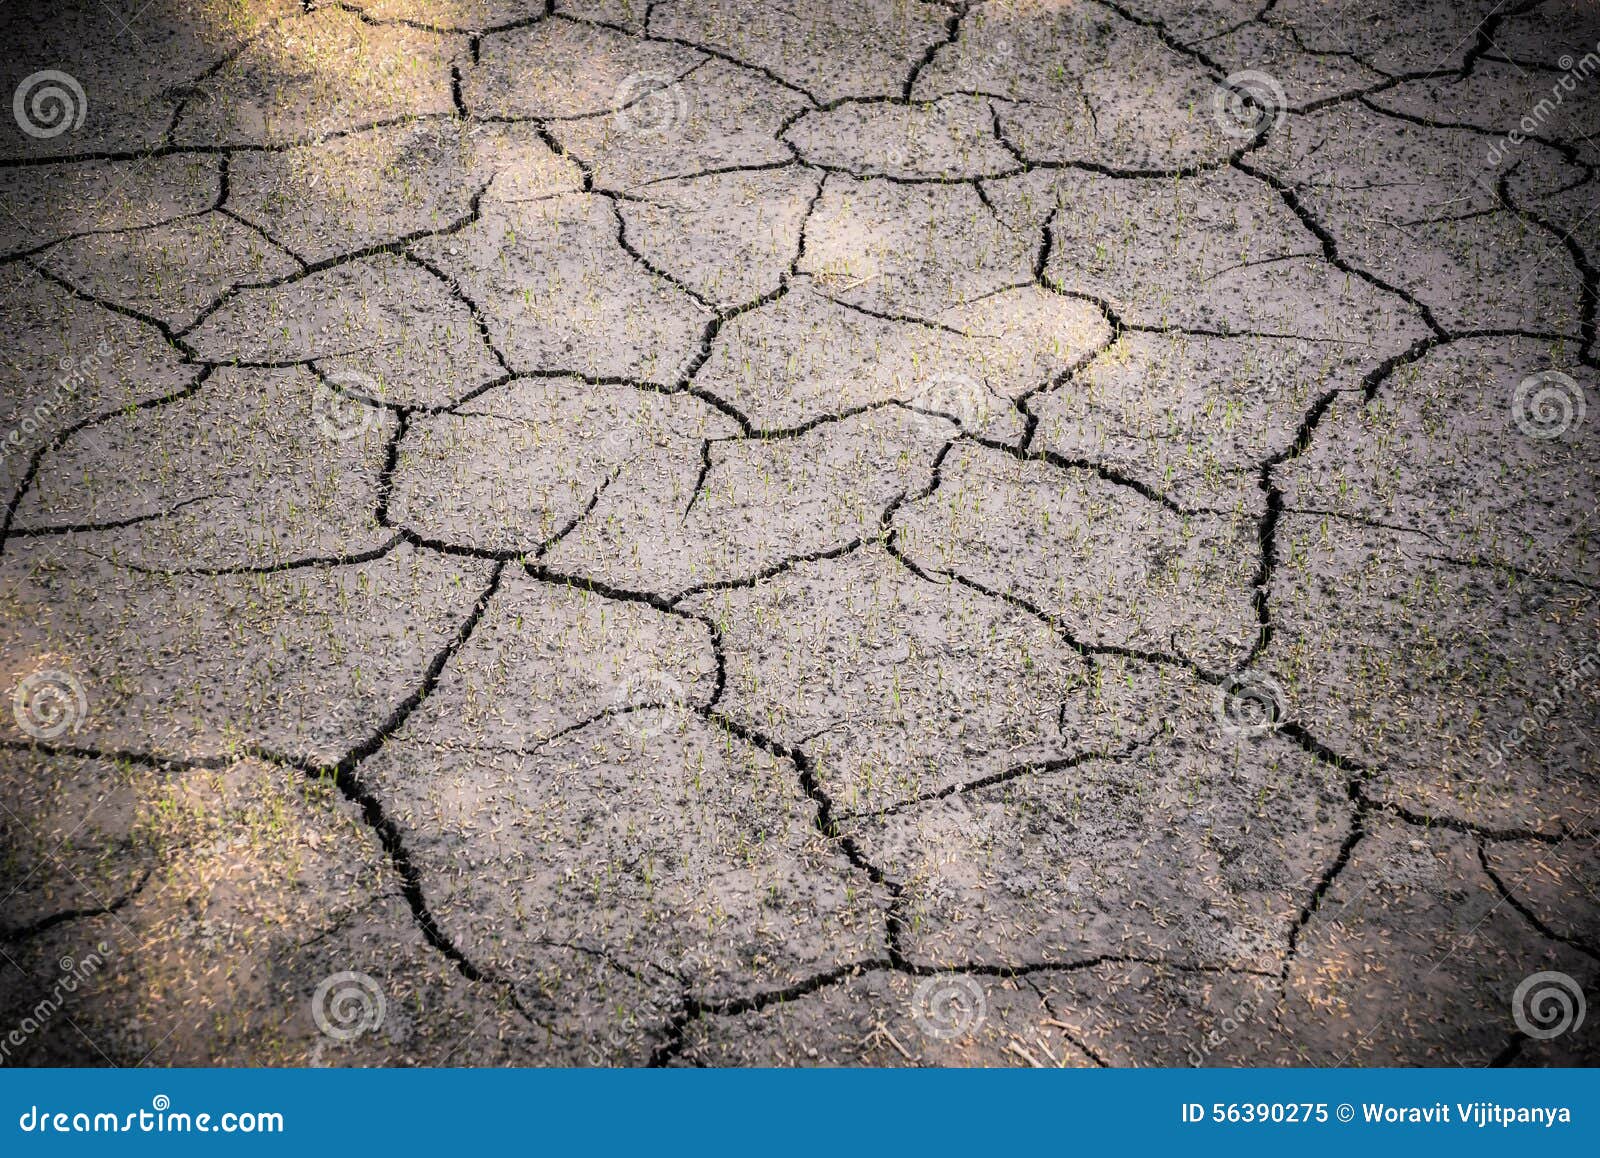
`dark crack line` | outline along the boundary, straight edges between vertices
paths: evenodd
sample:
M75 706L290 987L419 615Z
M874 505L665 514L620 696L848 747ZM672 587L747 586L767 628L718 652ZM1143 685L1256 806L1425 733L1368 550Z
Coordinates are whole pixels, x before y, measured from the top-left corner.
M486 314L466 292L458 280L431 262L417 254L410 247L399 251L399 256L431 274L447 287L452 297L467 308L484 344L507 377L515 377L515 372L503 353L493 339Z
M887 553L920 580L943 587L938 576L1011 606L1035 618L1068 647L1082 657L1092 671L1096 657L1107 655L1136 660L1159 666L1174 666L1189 671L1206 683L1221 684L1224 676L1201 667L1186 656L1144 650L1113 644L1092 644L1080 639L1061 621L1024 598L1009 591L990 587L958 572L925 568L905 554L897 542L898 530L892 530L883 541Z
M384 542L370 549L317 556L307 556L281 562L261 564L247 564L213 567L175 567L145 564L110 557L85 549L86 553L112 566L141 574L166 577L179 576L206 577L241 576L262 576L305 570L358 565L382 559L407 541L403 533L396 533Z
M679 523L680 527L686 526L689 517L713 467L711 450L713 439L702 439L700 445L701 464L694 486Z
M387 815L378 796L359 776L359 765L393 737L436 686L446 665L465 646L499 589L504 564L496 564L471 610L454 635L433 657L418 687L400 701L373 734L331 765L288 756L254 744L240 748L240 754L293 768L316 780L330 779L350 803L356 807L379 840L400 879L403 893L417 924L428 943L448 958L469 981L494 983L505 988L512 1003L527 1017L511 985L472 962L439 927L426 902L419 873L397 824ZM177 758L134 752L109 753L93 748L46 746L0 741L0 746L40 750L99 759L124 760L159 768L175 766L217 769L237 762L237 757Z
M376 501L374 513L375 522L381 527L391 526L389 510L393 494L395 476L398 468L400 447L409 429L411 413L403 409L397 415L397 422L385 446L384 458L376 484Z
M672 286L689 297L705 310L716 313L717 309L715 304L681 279L662 269L653 263L629 241L627 234L627 224L617 195L596 190L595 195L604 198L612 209L617 224L616 241L619 247L638 265L652 276Z
M1432 533L1417 528L1351 513L1322 508L1283 506L1280 513L1283 514L1329 518L1375 529L1392 531L1431 539L1442 546L1446 545L1444 540Z
M1142 738L1131 741L1119 749L1089 751L1061 757L1025 762L984 777L957 783L919 794L878 809L843 812L836 818L839 823L868 820L878 821L927 803L1004 784L1023 776L1064 771L1092 762L1114 762L1130 759L1155 742L1166 731L1164 726Z
M1052 1016L1061 1032L1068 1042L1091 1060L1099 1068L1111 1068L1110 1063L1100 1052L1093 1048L1077 1033L1066 1028L1061 1022L1060 1012L1055 1008L1048 995L1029 976L1023 979L1039 998L1041 1003Z
M585 505L553 534L538 545L530 557L535 560L542 558L574 532L596 507L607 490L622 472L625 467L619 465L610 472L594 489Z
M213 212L219 212L255 229L253 225L238 218L221 203L227 195L225 189L215 203L200 209L179 213L143 224L86 229L55 236L31 248L10 253L0 258L0 266L28 261L50 250L66 246L77 241L96 237L149 232L168 227L180 222L202 218Z
M1092 474L1109 484L1130 490L1175 515L1186 518L1211 513L1208 509L1185 507L1143 481L1106 464L1089 459L1071 458L1054 451L1025 449L1021 446L968 433L966 437L973 443L1004 454L1024 463L1045 463L1064 471L1077 470Z
M754 588L767 581L807 563L843 558L862 548L867 540L857 536L844 544L781 559L753 573L733 578L708 582L689 587L667 598L666 606L675 606L693 597L711 592Z
M1211 76L1213 80L1221 80L1228 72L1217 61L1202 50L1187 44L1172 34L1163 20L1138 17L1115 0L1095 0L1100 5L1109 9L1128 22L1151 31L1170 49L1199 63Z
M922 72L931 65L938 52L943 48L954 45L958 41L961 22L968 12L971 6L963 2L949 15L945 23L943 38L930 44L913 66L903 84L901 94L902 100L908 103L912 100L913 89Z
M781 88L803 98L815 107L821 107L821 103L816 96L801 86L784 78L769 68L742 59L727 51L684 39L656 33L650 30L650 21L654 14L655 3L651 3L640 31L632 31L622 26L591 19L582 19L560 12L553 14L558 18L576 23L608 28L632 37L651 42L677 45L760 75Z
M824 426L843 423L860 416L890 409L940 418L960 427L958 420L950 414L926 408L914 406L898 398L888 398L818 415L792 426L752 428L738 435L708 439L711 443L768 442L798 439Z
M381 748L434 687L445 665L466 641L492 598L501 574L497 566L489 584L454 639L433 659L420 687L401 702L375 735L331 766L286 756L258 746L241 747L237 755L208 757L176 757L133 751L110 751L94 747L51 745L0 740L1 748L134 764L161 770L173 768L221 770L249 757L289 768L318 781L330 780L374 832L399 879L401 892L424 939L471 982L489 984L502 990L514 1008L531 1022L537 1022L520 999L513 983L477 965L441 930L426 902L418 872L399 827L386 813L379 798L359 778L356 765Z
M1365 107L1376 115L1436 130L1447 129L1466 131L1498 140L1506 136L1503 131L1469 122L1455 121L1428 118L1377 103L1370 94L1363 94L1356 99ZM1522 133L1522 140L1536 143L1557 151L1570 164L1584 172L1583 178L1573 184L1551 191L1551 195L1569 191L1587 181L1594 174L1594 167L1584 161L1577 147L1561 139L1534 134ZM1499 200L1510 202L1502 193Z
M9 532L10 536L16 538L47 537L95 533L123 529L168 518L186 507L215 498L220 497L212 492L178 502L165 510L113 520L62 525L60 524L13 528Z
M794 765L801 790L813 802L815 827L822 837L839 849L849 863L889 894L889 902L885 910L885 936L890 962L897 968L905 967L906 963L901 947L904 934L903 886L866 857L853 837L841 832L835 819L833 800L821 786L810 758L800 748L788 746L721 712L709 711L705 717L735 736Z
M1519 897L1513 892L1490 864L1484 840L1480 838L1476 843L1476 850L1481 868L1499 893L1503 901L1519 914L1532 928L1547 939L1565 944L1600 962L1600 951L1580 938L1560 933L1549 926Z
M173 393L142 401L110 411L99 412L69 425L35 449L19 484L0 521L0 558L4 555L6 547L12 536L12 529L18 509L36 481L44 459L81 431L103 422L138 411L167 405L193 396L206 382L212 374L211 367L202 367L193 381Z
M110 312L143 324L157 331L170 347L178 351L183 361L197 364L198 359L194 351L181 340L181 333L164 320L87 291L42 263L35 263L33 267L40 277L56 285L74 298L100 307Z
M688 999L683 1024L707 1015L734 1016L760 1011L772 1005L788 1003L848 979L872 972L896 972L913 978L964 974L1018 980L1044 974L1088 972L1106 966L1139 965L1201 975L1237 975L1277 980L1278 972L1231 965L1177 961L1158 957L1105 953L1073 961L1001 963L981 962L935 964L874 958L839 965L784 987L723 1001Z
M451 236L463 231L480 220L482 200L490 185L486 184L473 192L468 200L468 212L441 227L418 230L316 261L305 261L258 226L245 222L300 264L301 268L291 273L261 281L236 283L199 311L187 325L176 331L176 338L188 337L213 316L246 293L284 288L297 284L315 275L377 256L390 255L422 265L408 247L419 241ZM430 267L422 266L448 284L449 280ZM296 361L309 361L320 355L313 354ZM188 351L187 345L179 345L180 350Z
M1557 226L1540 214L1517 205L1511 195L1509 185L1510 177L1515 170L1514 166L1499 177L1496 190L1500 200L1522 219L1540 229L1560 243L1565 249L1580 278L1580 320L1579 324L1584 361L1592 366L1596 365L1596 323L1597 301L1600 297L1600 272L1573 235Z
M1264 508L1257 531L1260 560L1254 582L1253 606L1258 620L1258 637L1242 666L1249 667L1271 643L1275 630L1270 607L1271 591L1279 558L1277 536L1285 506L1284 494L1273 477L1277 467L1296 458L1309 448L1318 427L1336 400L1346 391L1336 388L1327 391L1315 400L1305 414L1289 445L1263 462L1259 468L1258 485L1264 497ZM1448 339L1436 335L1419 339L1406 349L1387 358L1365 376L1362 388L1364 400L1370 402L1384 383L1402 366L1413 364Z
M1444 829L1499 842L1522 842L1555 845L1571 839L1582 839L1582 834L1563 833L1554 834L1536 830L1494 827L1472 823L1451 817L1425 815L1396 802L1368 797L1363 790L1361 799L1366 809L1386 811L1410 826L1426 829Z
M1286 182L1268 171L1254 168L1240 158L1231 163L1234 169L1264 183L1277 192L1282 202L1321 245L1323 259L1336 268L1402 300L1414 310L1437 339L1444 340L1450 336L1436 319L1430 308L1413 294L1388 282L1374 274L1345 260L1339 253L1337 243L1331 233L1319 222L1305 205L1297 191Z
M141 893L153 875L154 867L147 867L136 883L131 888L108 903L90 907L72 908L53 913L24 926L13 927L0 925L0 942L16 943L29 939L60 925L75 921L118 913Z
M329 778L359 812L378 838L401 882L402 893L425 940L456 966L457 970L470 981L490 983L503 989L512 1005L525 1017L533 1021L511 983L472 961L441 928L427 904L420 871L407 847L400 826L388 815L377 793L360 777L359 766L396 734L437 685L447 664L466 644L498 592L505 565L499 562L492 569L487 583L455 635L434 656L417 688L400 701L375 732L331 767L280 757L270 757L298 768L314 778Z
M1431 554L1423 557L1462 568L1487 570L1503 576L1509 576L1521 582L1533 582L1564 586L1571 586L1593 592L1600 592L1600 583L1571 576L1562 576L1520 566L1505 560L1468 558L1449 554ZM1420 535L1426 532L1413 532Z
M454 110L448 113L412 113L360 123L340 129L321 131L282 141L250 143L210 144L166 144L143 149L94 151L72 154L46 155L0 160L0 169L82 164L90 162L130 162L173 156L200 155L210 156L235 152L256 153L280 153L345 137L403 125L457 119Z
M633 186L631 191L625 190L594 188L594 192L609 196L621 197L656 204L637 192L660 184L693 182L703 178L742 173L773 171L799 167L810 167L793 157L781 161L734 163L682 174L674 174L650 179Z
M300 266L302 273L308 272L310 263L301 255L286 245L260 225L225 205L220 204L213 210L252 232Z

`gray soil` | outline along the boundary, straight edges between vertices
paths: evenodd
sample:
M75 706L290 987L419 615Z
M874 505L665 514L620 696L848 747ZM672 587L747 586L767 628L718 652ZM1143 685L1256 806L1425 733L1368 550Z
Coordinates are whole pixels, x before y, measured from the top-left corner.
M1600 934L1600 72L1562 84L1600 42L1598 10L1576 0L1078 0L554 0L116 0L6 6L0 169L0 1063L110 1065L1544 1065L1600 1062ZM47 69L70 74L66 111L24 99Z

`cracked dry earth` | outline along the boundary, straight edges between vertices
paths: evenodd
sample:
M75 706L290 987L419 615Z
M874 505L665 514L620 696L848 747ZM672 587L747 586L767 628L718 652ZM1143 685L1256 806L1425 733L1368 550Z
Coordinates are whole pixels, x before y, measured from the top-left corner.
M981 0L655 0L159 0L7 7L5 92L52 68L80 84L87 115L54 136L0 128L0 289L7 326L0 408L0 1020L7 1064L1568 1064L1600 1061L1600 1017L1551 1036L1515 1006L1535 973L1600 994L1600 555L1597 551L1600 73L1579 78L1530 129L1523 122L1600 41L1590 0Z

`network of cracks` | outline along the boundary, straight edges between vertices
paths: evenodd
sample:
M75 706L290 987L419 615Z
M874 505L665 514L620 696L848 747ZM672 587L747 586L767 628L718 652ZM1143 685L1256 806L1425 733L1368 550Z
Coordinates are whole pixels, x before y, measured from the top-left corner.
M9 324L0 443L0 952L3 1061L107 1064L1576 1064L1600 1057L1580 1010L1600 953L1596 309L1600 18L1577 0L1466 3L831 0L784 7L714 0L158 3L7 15L8 88L66 72L82 123L30 130L22 100L0 146L0 290Z

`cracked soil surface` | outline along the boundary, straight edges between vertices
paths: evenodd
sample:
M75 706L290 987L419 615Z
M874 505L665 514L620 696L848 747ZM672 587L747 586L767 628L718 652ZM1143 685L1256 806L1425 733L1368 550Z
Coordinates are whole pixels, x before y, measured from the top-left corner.
M893 1065L1596 1064L1600 1015L1570 1016L1600 989L1600 12L1590 0L554 0L108 0L107 4L10 4L1 18L14 116L0 132L0 882L0 1036L5 1064Z

